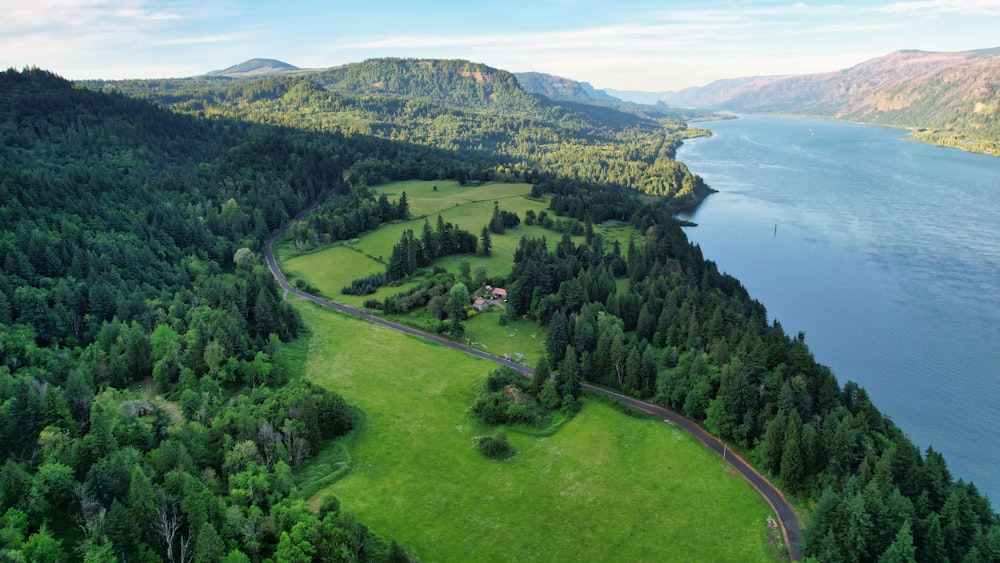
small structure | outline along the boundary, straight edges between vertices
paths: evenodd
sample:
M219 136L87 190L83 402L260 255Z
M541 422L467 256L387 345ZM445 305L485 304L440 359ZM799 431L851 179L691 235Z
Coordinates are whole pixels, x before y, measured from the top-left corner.
M473 307L477 310L483 310L489 307L490 303L485 299L481 298L477 298L473 303Z
M505 289L501 288L494 288L492 291L492 295L494 300L501 300L507 301L507 293Z

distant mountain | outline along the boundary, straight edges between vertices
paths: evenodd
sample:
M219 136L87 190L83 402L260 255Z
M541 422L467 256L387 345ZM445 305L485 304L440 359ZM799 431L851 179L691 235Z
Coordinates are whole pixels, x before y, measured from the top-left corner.
M609 94L607 90L594 88L589 82L579 82L580 86L586 93L589 98L596 101L623 102L624 100Z
M451 106L476 109L493 108L523 109L536 107L541 103L539 99L522 89L511 72L464 60L378 58L327 69L316 73L310 77L324 87L364 95L389 95L429 101Z
M607 88L603 91L609 95L625 101L642 104L654 105L663 100L674 92L653 92L626 90L619 90L611 88Z
M521 87L529 93L552 100L566 107L570 107L586 113L595 113L600 108L652 118L665 118L681 122L705 118L710 112L685 110L679 111L652 97L646 97L645 101L627 100L609 94L610 90L596 89L591 84L549 74L534 72L514 73Z
M818 74L743 78L717 81L703 87L685 89L664 99L671 104L731 109L741 111L788 112L839 117L843 113L849 113L855 108L871 102L871 98L900 83L926 77L943 68L958 68L976 61L992 60L994 64L1000 63L1000 49L945 53L918 51L899 51L838 71Z
M523 89L533 94L544 96L552 100L560 101L589 102L593 100L579 82L558 76L537 72L521 72L514 74Z
M514 73L522 88L533 94L541 95L553 100L591 103L595 101L614 102L624 101L608 94L604 91L595 89L591 84L549 74L536 72Z
M839 71L818 74L728 79L660 96L670 105L725 109L742 112L761 112L816 116L935 130L927 140L998 154L1000 145L1000 48L957 52L898 51Z
M284 62L274 59L254 58L239 64L220 70L210 71L204 76L220 76L234 78L246 78L250 77L255 78L276 74L280 74L299 70L299 68Z

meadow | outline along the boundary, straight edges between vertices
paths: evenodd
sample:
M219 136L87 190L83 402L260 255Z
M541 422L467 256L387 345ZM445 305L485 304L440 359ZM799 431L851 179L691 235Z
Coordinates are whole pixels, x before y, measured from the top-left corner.
M424 560L528 560L551 561L588 560L707 560L774 561L777 557L767 538L766 518L772 514L768 505L741 477L687 434L660 421L630 418L602 403L584 400L582 411L550 437L534 437L511 430L507 434L518 455L504 462L487 461L473 446L473 438L496 431L467 416L477 385L494 365L435 344L301 302L297 305L309 330L303 373L313 381L336 391L365 411L364 424L351 436L348 456L344 444L316 462L329 468L351 460L354 466L343 478L313 495L314 505L328 492L338 496L346 509L387 537L393 537Z
M484 267L488 276L504 276L512 267L514 253L522 236L545 237L553 246L561 238L559 234L536 225L524 225L523 218L529 209L539 213L547 208L548 200L530 199L531 184L488 184L473 187L461 186L455 181L425 181L413 180L388 184L376 188L376 192L385 194L394 202L406 191L412 219L387 224L357 239L314 252L291 257L287 247L279 252L283 268L290 277L302 277L328 297L358 307L368 298L382 299L409 289L410 284L382 288L375 294L365 297L342 295L340 289L355 279L370 274L385 271L385 263L405 230L412 230L419 237L426 219L435 229L438 213L445 220L479 236L483 227L491 221L494 200L505 210L517 213L522 219L521 224L502 235L491 234L492 256L468 255L446 256L435 261L434 265L458 273L461 261L468 261L473 272ZM573 237L578 244L583 237Z

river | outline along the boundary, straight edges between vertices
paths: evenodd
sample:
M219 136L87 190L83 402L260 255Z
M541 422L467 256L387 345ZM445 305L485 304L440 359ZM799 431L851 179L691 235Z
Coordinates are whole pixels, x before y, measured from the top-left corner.
M922 450L929 445L944 454L954 477L974 482L996 504L1000 494L1000 177L1000 159L905 140L907 131L843 123L742 115L734 120L695 124L711 130L714 136L685 141L677 156L717 191L685 218L698 223L686 233L721 270L736 276L791 336L802 330L818 361L831 367L842 384L851 379L865 387L877 407L899 425Z

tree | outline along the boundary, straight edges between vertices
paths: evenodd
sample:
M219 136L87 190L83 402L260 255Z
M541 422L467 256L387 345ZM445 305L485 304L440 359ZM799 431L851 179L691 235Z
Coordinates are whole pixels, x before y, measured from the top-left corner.
M449 292L449 296L445 306L445 310L451 322L451 332L454 337L461 337L464 333L465 308L469 302L470 296L467 286L464 283L458 282L454 284Z
M403 191L398 201L397 206L397 212L396 217L399 219L406 220L409 216L409 205L407 195L405 191Z
M786 430L780 464L780 471L783 482L788 489L795 491L803 489L802 479L805 473L805 465L802 452L801 439L801 425L798 421L798 417L794 415Z
M848 560L859 561L867 556L872 526L871 515L866 511L862 494L853 494L844 504L844 517L846 521L844 531L843 541L839 543L844 554Z
M553 364L558 365L564 357L566 349L569 344L569 331L567 317L561 312L557 311L551 318L549 324L549 332L546 343L547 356Z
M539 400L547 409L555 409L560 407L561 403L561 399L556 388L555 380L549 379L543 385L538 395Z
M495 234L504 234L505 228L502 214L499 208L499 202L494 200L493 214L489 226L489 231Z
M67 560L66 555L62 547L62 540L56 539L53 536L47 525L43 524L39 531L29 537L22 548L22 553L26 561L30 561L34 563L58 563Z
M199 530L194 551L194 563L212 563L221 560L225 553L225 543L223 539L216 531L210 522L204 522L201 526Z
M567 395L575 395L579 392L579 388L582 378L579 361L574 347L571 345L566 347L566 351L565 356L559 365L559 369L555 378L556 390L561 398Z
M878 561L881 563L916 563L916 551L913 544L913 538L911 530L910 522L906 520L895 536L895 540L881 556Z
M480 248L481 254L488 257L491 256L492 249L492 245L490 233L489 229L485 226L482 228L480 240L481 241Z
M538 395L545 383L549 380L550 374L549 364L546 356L542 355L539 359L534 370L531 388L533 394Z

